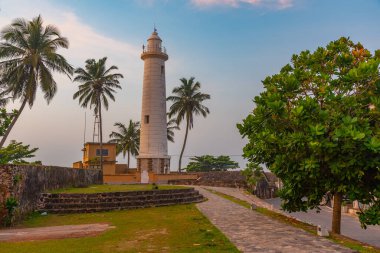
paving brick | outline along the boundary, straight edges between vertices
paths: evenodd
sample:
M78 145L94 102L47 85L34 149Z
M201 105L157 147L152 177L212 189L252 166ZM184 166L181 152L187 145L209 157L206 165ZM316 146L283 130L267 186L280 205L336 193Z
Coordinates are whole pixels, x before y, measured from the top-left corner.
M296 228L272 219L259 213L250 210L209 192L199 187L195 187L200 193L208 199L208 201L196 204L200 211L234 243L239 250L246 253L255 252L276 252L293 253L298 252L302 253L317 252L325 253L336 252L353 252L352 250L336 244L324 238L313 235L301 229Z

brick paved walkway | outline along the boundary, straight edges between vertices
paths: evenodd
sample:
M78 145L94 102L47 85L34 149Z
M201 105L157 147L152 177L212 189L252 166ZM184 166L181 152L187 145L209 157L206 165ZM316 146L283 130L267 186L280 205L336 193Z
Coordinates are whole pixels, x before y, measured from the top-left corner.
M268 217L243 207L223 198L209 192L200 187L195 188L209 200L196 205L200 211L234 243L238 249L245 253L254 252L285 252L293 253L298 252L321 252L325 253L334 252L354 252L349 249L338 245L324 238L318 237L308 233L302 230L271 219Z
M307 213L302 212L290 213L280 210L269 203L250 194L245 193L243 189L232 188L224 187L217 187L203 186L202 187L214 190L232 196L236 198L241 199L249 203L253 203L258 206L264 207L271 210L296 219L305 222L315 225L321 225L325 228L331 230L331 223L332 209L325 207L321 207L321 212L317 214L315 211L310 211ZM359 241L375 246L379 248L380 246L380 226L368 226L367 229L363 229L360 227L360 223L357 217L353 217L350 215L342 213L341 230L342 235L346 236Z

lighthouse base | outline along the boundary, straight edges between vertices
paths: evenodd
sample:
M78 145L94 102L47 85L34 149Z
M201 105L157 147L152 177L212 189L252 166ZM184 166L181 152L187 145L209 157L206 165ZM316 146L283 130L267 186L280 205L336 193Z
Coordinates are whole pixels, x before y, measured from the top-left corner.
M156 174L169 174L170 172L170 156L148 157L150 156L138 156L137 159L137 170L141 172L145 171L148 172L152 172Z

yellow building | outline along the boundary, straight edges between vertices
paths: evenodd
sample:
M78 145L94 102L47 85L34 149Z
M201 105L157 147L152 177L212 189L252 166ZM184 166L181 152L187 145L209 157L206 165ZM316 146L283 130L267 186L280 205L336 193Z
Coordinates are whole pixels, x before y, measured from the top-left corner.
M135 168L128 168L127 164L117 164L116 157L116 143L103 143L103 182L113 184L125 184L142 183L141 171ZM100 147L99 143L87 142L82 150L83 152L83 157L82 161L74 162L73 164L73 168L80 169L100 169ZM152 171L148 171L148 183L166 183L170 180L183 179L196 179L198 175L194 174L180 174L155 173Z
M92 169L100 169L100 147L99 143L87 142L82 150L83 152L83 157L82 161L80 161L73 163L73 168ZM113 175L118 172L116 166L120 171L120 167L124 167L127 168L127 165L123 165L121 164L117 166L116 162L116 143L102 143L103 161L103 174L109 174Z

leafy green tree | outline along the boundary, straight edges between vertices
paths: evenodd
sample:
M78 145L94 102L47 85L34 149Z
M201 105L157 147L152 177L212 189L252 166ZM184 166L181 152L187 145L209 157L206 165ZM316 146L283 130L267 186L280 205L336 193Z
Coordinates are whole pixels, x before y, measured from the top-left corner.
M12 122L13 118L17 116L18 112L17 110L12 110L11 114L10 112L9 114L5 108L0 108L0 136L4 136L5 132L6 132Z
M140 122L134 122L130 119L128 127L123 124L119 122L115 123L114 126L118 127L119 132L113 132L108 136L112 139L108 142L117 144L116 148L117 155L122 153L124 158L128 153L128 169L130 164L130 154L134 156L138 155L139 151L140 137Z
M167 140L174 143L174 130L180 130L180 128L176 122L176 119L169 119L167 123Z
M31 158L35 156L34 152L35 153L38 149L39 148L30 148L30 145L25 145L24 146L22 142L17 142L14 140L12 140L9 145L5 147L0 149L0 164L10 164L8 163L17 164L31 164L23 159ZM40 164L40 162L35 162L32 164Z
M246 178L247 185L252 192L255 188L258 182L264 177L263 175L263 171L262 167L257 164L251 162L249 163L248 163L245 169L241 171L242 175Z
M103 141L102 124L102 107L108 110L109 103L108 102L108 98L115 101L114 93L116 92L115 89L121 89L119 79L123 78L123 75L119 73L110 73L113 71L119 69L113 65L107 69L106 64L107 56L97 61L94 59L90 59L86 60L85 68L77 68L75 71L75 76L74 81L80 83L78 91L73 95L73 99L79 98L80 105L85 108L90 107L90 110L93 106L95 114L99 116L100 126L100 151L102 148ZM100 168L103 172L103 152L101 150L100 154Z
M190 160L191 160L185 169L186 171L191 172L198 172L219 171L226 171L229 169L234 169L239 167L237 166L239 166L237 162L231 160L229 156L220 156L216 157L209 155L205 155L203 156L199 156L191 157Z
M256 106L252 113L238 126L240 133L248 138L249 142L244 149L244 156L252 163L263 164L283 181L283 188L279 193L283 201L282 208L290 212L305 211L310 208L318 208L324 195L329 191L334 197L332 228L333 233L340 233L341 205L343 196L372 206L367 210L363 210L360 214L361 224L380 224L379 206L380 202L380 76L379 74L380 50L373 55L359 43L356 44L347 38L343 37L323 47L319 47L315 52L304 51L297 55L293 55L291 63L283 67L279 73L268 77L263 81L265 91L254 99Z
M52 71L56 71L65 74L69 77L71 76L73 69L63 56L57 53L58 48L68 48L69 44L67 39L61 36L59 31L56 27L51 25L43 26L43 21L40 15L30 21L23 19L17 19L3 29L0 34L1 43L0 44L0 60L1 84L5 86L4 94L10 94L13 99L20 99L21 105L17 115L15 116L5 132L0 142L0 148L3 147L8 136L27 103L32 107L36 97L37 87L40 86L45 98L48 103L52 100L57 91L57 84L53 78Z
M172 92L174 95L168 97L167 100L173 102L169 110L168 116L170 118L174 117L178 126L184 119L186 122L186 130L183 144L179 160L179 166L178 171L181 172L181 163L188 135L188 131L193 127L194 120L194 116L199 115L206 117L209 112L208 108L202 104L205 100L210 99L210 95L200 92L201 83L193 81L196 78L192 77L188 80L185 78L180 79L181 83L182 83L179 87L175 87Z

